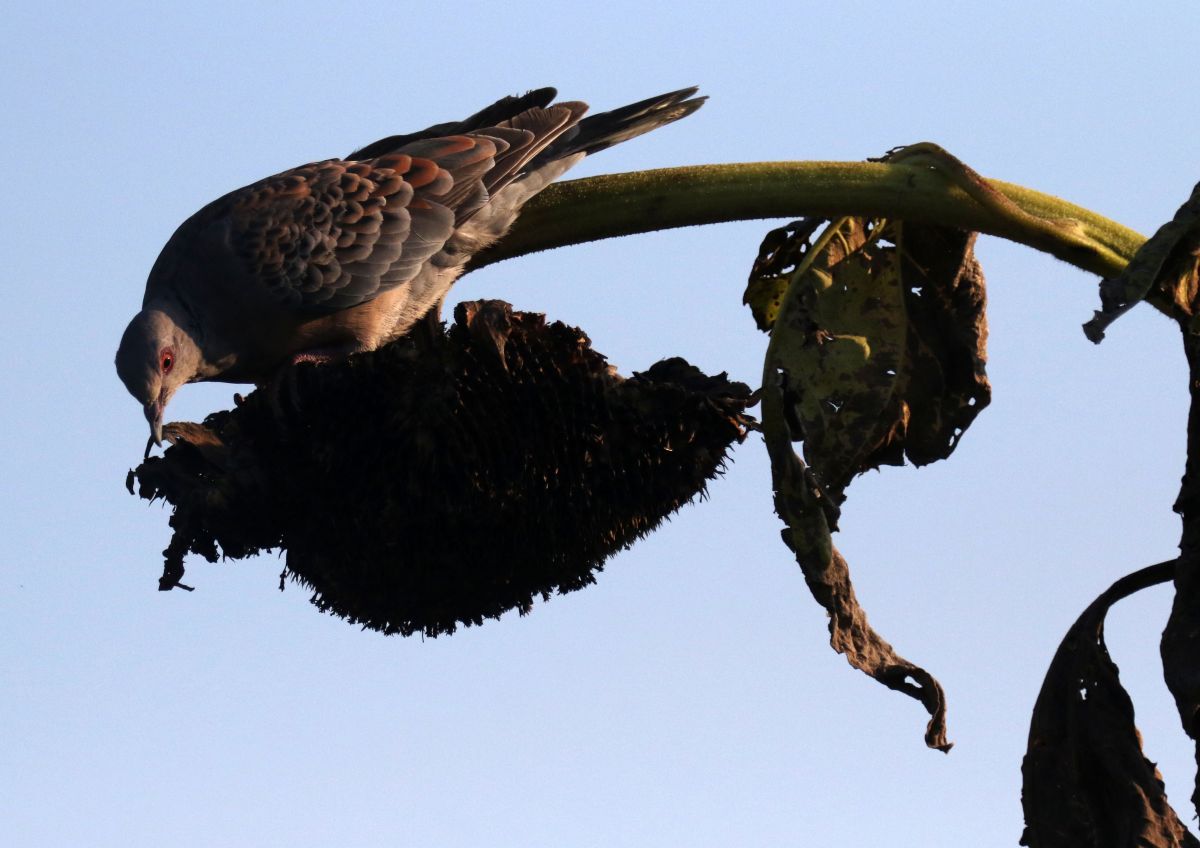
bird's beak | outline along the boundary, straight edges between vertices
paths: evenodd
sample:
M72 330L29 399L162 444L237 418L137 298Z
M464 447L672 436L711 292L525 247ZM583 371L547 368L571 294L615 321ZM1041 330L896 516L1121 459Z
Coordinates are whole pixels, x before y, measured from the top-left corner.
M145 416L149 424L151 433L151 439L155 445L161 446L162 442L162 421L164 409L164 404L161 397L147 403L144 408Z

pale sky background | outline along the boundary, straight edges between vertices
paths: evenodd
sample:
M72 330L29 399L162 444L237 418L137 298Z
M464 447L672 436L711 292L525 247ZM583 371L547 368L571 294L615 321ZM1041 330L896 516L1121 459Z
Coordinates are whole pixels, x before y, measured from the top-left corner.
M190 593L156 591L169 512L125 494L125 472L141 459L146 423L114 375L111 357L157 253L179 222L211 198L265 175L391 134L465 116L500 96L548 84L601 110L694 83L712 98L696 116L591 158L575 175L700 163L795 159L859 160L917 140L937 141L983 173L1060 195L1149 234L1184 200L1200 174L1196 65L1200 4L1168 3L553 4L549 3L8 4L0 53L4 325L0 338L0 842L16 846L558 846L1014 846L1022 828L1019 769L1032 706L1053 651L1075 616L1117 576L1174 555L1180 525L1171 510L1183 464L1187 380L1174 326L1148 309L1134 310L1095 348L1079 329L1096 304L1095 279L1028 249L986 238L978 247L990 284L992 402L947 464L872 474L852 485L839 540L874 626L947 688L952 753L924 749L922 708L853 671L827 645L826 621L779 537L762 441L751 437L703 501L609 564L595 586L444 639L387 638L317 613L300 587L276 591L277 558L213 565L189 560ZM495 266L465 280L450 300L493 296L580 326L626 374L672 354L755 383L766 343L739 299L768 221L685 230L575 248ZM1149 758L1159 761L1178 812L1191 822L1192 754L1162 681L1156 646L1171 595L1162 587L1122 604L1109 619L1110 646L1136 704ZM229 403L234 386L187 387L171 406L172 417L195 420Z

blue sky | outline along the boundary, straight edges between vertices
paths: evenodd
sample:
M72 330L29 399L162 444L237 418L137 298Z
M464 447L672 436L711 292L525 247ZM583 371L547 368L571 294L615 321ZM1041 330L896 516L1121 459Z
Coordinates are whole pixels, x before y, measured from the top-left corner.
M111 358L157 252L180 221L208 200L259 177L394 133L464 116L501 95L548 84L601 110L693 83L712 98L694 117L591 158L575 175L698 163L795 159L859 160L913 140L936 140L982 173L1060 195L1147 233L1172 214L1200 176L1194 57L1200 10L1194 3L820 4L502 4L179 4L13 4L1 59L5 329L0 335L0 718L0 817L11 845L784 845L1014 845L1020 833L1019 769L1031 708L1054 648L1079 611L1118 575L1174 555L1179 523L1170 510L1183 466L1186 376L1174 327L1146 308L1133 311L1095 348L1079 330L1095 306L1095 279L1035 252L989 238L978 247L990 284L992 402L948 464L869 475L852 486L839 539L872 622L903 654L938 675L950 698L950 756L924 749L920 706L859 676L828 648L825 621L778 536L763 445L749 439L706 499L612 562L594 587L438 640L386 638L316 613L299 587L276 592L277 559L189 567L194 593L156 593L169 513L124 494L124 473L140 459L146 423L115 377ZM494 266L465 280L450 298L492 297L578 325L626 373L673 354L753 383L766 343L739 299L761 235L778 222L755 222L645 236L564 250ZM1149 757L1161 764L1176 808L1187 820L1193 758L1160 678L1156 645L1171 597L1163 588L1125 602L1110 617L1109 644L1135 702ZM173 417L193 420L229 404L232 386L192 386L171 405Z

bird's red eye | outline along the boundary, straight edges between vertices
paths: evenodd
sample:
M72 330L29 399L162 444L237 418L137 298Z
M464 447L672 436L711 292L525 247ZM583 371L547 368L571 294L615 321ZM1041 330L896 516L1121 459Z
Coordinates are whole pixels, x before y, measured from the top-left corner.
M163 374L165 375L169 373L173 367L174 361L173 353L171 349L168 348L161 351L160 356L160 367Z

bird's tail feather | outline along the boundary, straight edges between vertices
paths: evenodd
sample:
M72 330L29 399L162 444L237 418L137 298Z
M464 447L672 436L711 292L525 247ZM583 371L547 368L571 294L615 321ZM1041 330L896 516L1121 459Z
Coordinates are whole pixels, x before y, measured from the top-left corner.
M621 108L587 117L561 135L529 164L528 170L535 170L546 162L567 157L577 153L589 155L690 115L702 106L707 97L695 97L698 87L690 87L647 99Z

